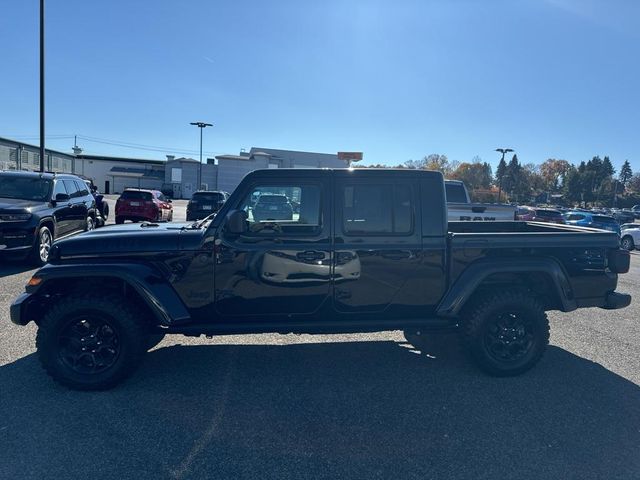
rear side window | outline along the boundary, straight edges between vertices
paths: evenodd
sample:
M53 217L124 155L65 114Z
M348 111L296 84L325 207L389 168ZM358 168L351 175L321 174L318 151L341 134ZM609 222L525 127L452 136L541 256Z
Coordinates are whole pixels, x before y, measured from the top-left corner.
M343 193L343 230L345 234L357 235L362 234L366 235L383 234L411 234L413 230L413 207L410 187L390 184L363 184L359 185L345 185Z
M446 201L450 203L467 203L467 198L465 194L464 185L457 183L445 183L445 187Z
M131 190L125 190L122 194L120 198L126 200L133 200L152 201L152 195L150 192L146 192Z
M70 196L70 198L77 198L81 196L78 188L76 184L73 180L69 180L65 179L66 180L63 180L65 188Z
M569 214L565 216L568 221L577 221L582 220L586 217L584 215L578 214Z

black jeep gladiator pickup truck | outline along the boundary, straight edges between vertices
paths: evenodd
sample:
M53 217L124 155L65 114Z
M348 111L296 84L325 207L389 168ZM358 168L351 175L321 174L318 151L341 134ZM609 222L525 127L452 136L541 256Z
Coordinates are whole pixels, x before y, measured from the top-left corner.
M56 381L75 389L104 389L114 386L133 371L147 351L167 334L210 335L266 332L326 333L404 330L408 340L418 343L423 331L457 329L470 356L487 373L500 376L517 375L531 368L541 357L548 343L549 326L545 310L569 312L581 307L622 308L630 304L630 295L615 292L618 274L629 271L629 253L620 249L617 234L588 228L528 222L447 222L444 182L440 172L377 169L257 170L247 175L218 213L191 225L146 223L109 227L54 243L47 265L36 272L11 308L11 321L22 326L34 320L38 327L36 344L42 366ZM273 219L265 207L254 217L260 195L282 195L298 206L292 216L282 217L275 206Z

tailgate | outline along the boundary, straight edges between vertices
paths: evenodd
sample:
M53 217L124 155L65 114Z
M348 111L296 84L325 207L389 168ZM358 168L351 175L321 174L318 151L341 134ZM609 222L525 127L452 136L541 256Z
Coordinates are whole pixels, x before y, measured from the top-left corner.
M516 207L511 205L497 204L467 203L447 203L448 215L448 221L511 221L515 220Z

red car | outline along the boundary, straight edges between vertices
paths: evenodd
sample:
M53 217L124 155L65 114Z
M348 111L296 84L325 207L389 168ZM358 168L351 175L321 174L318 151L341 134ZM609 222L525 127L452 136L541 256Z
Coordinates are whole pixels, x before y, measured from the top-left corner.
M532 219L533 221L550 223L561 224L566 224L565 220L561 212L557 210L551 209L539 209L535 209L535 214Z
M171 200L166 198L160 191L154 190L132 189L126 189L117 200L115 208L115 218L116 224L121 224L128 220L135 221L171 221L173 217L173 208L171 204Z
M516 215L517 215L517 220L524 221L533 221L535 217L536 212L535 209L531 208L532 207L520 206L522 207L518 207Z

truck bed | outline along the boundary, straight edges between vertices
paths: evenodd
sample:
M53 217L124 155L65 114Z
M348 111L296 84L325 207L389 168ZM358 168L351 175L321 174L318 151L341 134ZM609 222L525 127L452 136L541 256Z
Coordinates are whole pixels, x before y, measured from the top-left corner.
M619 236L614 232L584 227L536 222L509 221L507 222L448 222L448 230L452 247L474 248L510 248L508 249L527 247L533 248L540 247L577 247L584 248L589 247L616 248L619 244Z

